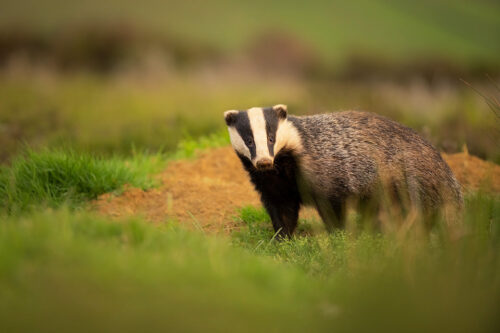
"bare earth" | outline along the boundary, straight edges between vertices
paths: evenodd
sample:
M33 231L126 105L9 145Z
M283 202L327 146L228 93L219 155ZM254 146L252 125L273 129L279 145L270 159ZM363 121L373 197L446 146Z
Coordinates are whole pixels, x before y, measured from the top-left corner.
M102 195L93 203L93 207L100 213L115 218L138 215L152 222L160 223L170 220L176 220L194 228L201 228L205 231L229 233L240 226L236 217L238 208L249 205L256 206L260 205L259 199L231 146L202 152L196 160L187 160L171 162L165 170L157 176L161 181L161 185L157 188L145 191L137 188L127 187L121 195L106 194ZM465 191L473 191L480 188L493 193L500 193L500 166L482 160L467 153L450 154L442 154L462 185ZM304 214L311 215L310 210Z

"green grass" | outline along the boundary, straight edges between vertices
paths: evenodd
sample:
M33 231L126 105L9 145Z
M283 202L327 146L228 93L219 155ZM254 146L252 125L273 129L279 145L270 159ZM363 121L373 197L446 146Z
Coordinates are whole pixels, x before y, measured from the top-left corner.
M256 257L241 249L233 248L226 240L206 237L168 225L156 227L134 220L115 223L89 215L64 211L42 212L28 217L4 220L0 225L0 310L0 327L4 330L18 329L43 331L53 329L86 331L93 329L112 331L151 329L171 330L183 327L191 331L198 329L208 330L238 328L243 332L261 328L288 328L295 331L304 329L311 324L317 328L323 323L315 320L318 315L312 305L314 298L306 275L295 269L281 267L268 259ZM278 321L277 316L288 319ZM28 315L32 320L25 320Z
M191 158L200 149L227 143L227 134L221 132L205 139L184 141L176 154L149 155L136 153L134 158L100 158L87 154L56 150L28 151L0 172L0 197L8 209L0 213L0 331L135 331L139 330L236 331L361 331L492 332L500 327L497 311L500 307L500 198L478 193L466 196L462 237L454 238L443 228L436 228L428 234L422 234L417 226L404 232L400 228L382 233L352 228L330 234L313 230L319 221L301 220L297 236L278 243L265 210L248 207L242 209L237 219L247 226L230 237L209 235L186 230L171 220L156 226L137 218L113 221L84 210L73 209L100 193L118 189L125 183L141 186L151 186L151 175L172 158Z
M37 212L29 215L4 218L0 224L0 330L5 331L97 330L102 331L171 330L294 331L367 331L492 332L500 327L497 315L500 304L500 230L499 226L500 200L477 195L467 198L465 219L469 232L457 241L435 235L422 238L410 233L403 235L340 232L303 237L281 242L272 239L266 215L259 211L243 210L241 218L254 226L231 240L184 230L171 222L156 227L139 220L109 221L91 214L63 209ZM262 244L248 234L259 232Z
M467 237L456 243L446 229L441 228L440 221L430 234L430 238L423 237L417 224L414 229L406 233L398 231L375 232L369 228L361 226L344 231L338 231L331 235L325 233L324 228L313 231L313 227L320 221L300 220L296 235L293 239L279 242L271 241L274 235L269 216L262 207L258 209L251 206L241 209L238 220L243 222L247 227L241 231L233 234L233 243L246 248L257 254L279 258L298 265L307 272L327 276L332 275L336 269L344 270L349 269L348 264L345 260L351 250L355 250L356 260L361 260L364 266L370 266L374 260L374 268L388 257L397 258L397 247L423 247L423 256L431 256L431 252L447 247L475 246L486 240L486 247L492 246L491 252L500 255L500 242L500 197L476 193L467 196L465 201L466 205L463 218ZM370 223L369 216L363 223ZM389 221L393 223L399 223L402 221ZM399 260L406 261L405 257ZM400 253L404 256L408 253Z
M25 153L13 160L11 166L0 169L0 207L10 213L24 211L33 206L44 205L51 207L56 207L65 203L72 206L77 206L88 200L95 199L98 195L120 189L123 185L128 184L138 187L145 188L153 186L153 180L149 175L164 165L164 161L161 155L148 155L137 153L127 160L123 158L115 157L105 159L84 153L77 153L71 150L47 150L35 151L27 149Z
M215 148L230 145L229 135L227 129L223 129L205 136L202 136L197 138L189 137L184 139L180 141L177 147L176 151L169 156L172 159L184 159L191 158L195 157L198 152L204 150L211 148Z
M131 155L127 157L114 156L102 157L89 153L79 153L71 149L44 149L40 150L26 149L24 153L19 155L7 166L0 167L0 209L10 213L21 212L40 205L55 208L65 204L73 207L77 207L92 199L96 199L98 195L119 190L126 184L136 187L147 189L157 185L153 175L161 171L170 160L193 158L201 150L223 146L229 144L229 138L226 130L197 138L187 138L180 141L177 150L172 153L153 153L141 152L133 149Z

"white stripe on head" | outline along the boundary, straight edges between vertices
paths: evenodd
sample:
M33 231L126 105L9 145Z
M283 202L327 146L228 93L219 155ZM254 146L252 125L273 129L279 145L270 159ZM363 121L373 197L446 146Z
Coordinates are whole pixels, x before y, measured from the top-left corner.
M256 154L254 162L259 160L262 158L266 158L273 159L270 155L269 151L267 134L266 127L266 122L262 108L250 108L247 112L252 130L254 139L254 143L256 148Z
M228 129L230 137L230 140L233 147L237 152L246 157L250 160L251 158L251 154L243 139L241 137L236 128L232 126L229 126Z
M278 127L276 134L276 141L274 147L275 156L279 151L285 148L294 151L298 153L302 152L302 148L303 149L299 133L295 127L287 118L279 122Z

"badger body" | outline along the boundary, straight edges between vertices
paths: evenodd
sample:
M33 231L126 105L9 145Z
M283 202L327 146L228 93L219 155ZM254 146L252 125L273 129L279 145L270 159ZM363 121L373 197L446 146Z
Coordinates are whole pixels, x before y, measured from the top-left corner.
M288 115L286 105L277 105L269 108L253 108L242 111L233 110L225 112L225 118L229 131L232 145L260 195L262 203L270 215L275 231L283 235L290 236L296 228L300 207L304 204L315 206L328 229L343 227L347 202L353 199L357 201L372 201L381 195L386 195L407 208L417 208L424 212L433 212L448 203L460 208L462 201L460 186L448 166L437 151L413 130L386 118L368 112L348 111L298 117Z

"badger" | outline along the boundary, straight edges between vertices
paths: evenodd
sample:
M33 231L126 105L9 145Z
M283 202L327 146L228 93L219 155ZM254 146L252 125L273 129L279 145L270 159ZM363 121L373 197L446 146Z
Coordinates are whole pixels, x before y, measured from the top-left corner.
M377 199L381 196L380 188L402 206L417 208L424 212L434 212L448 202L458 208L463 204L460 186L449 167L436 149L413 130L387 118L372 113L359 111L343 111L306 116L288 116L287 105L279 104L272 107L254 107L247 110L230 110L223 113L228 128L231 144L245 169L271 219L274 230L279 236L290 237L296 228L301 205L311 205L315 207L328 230L344 227L346 215L346 203L353 198L358 202Z

